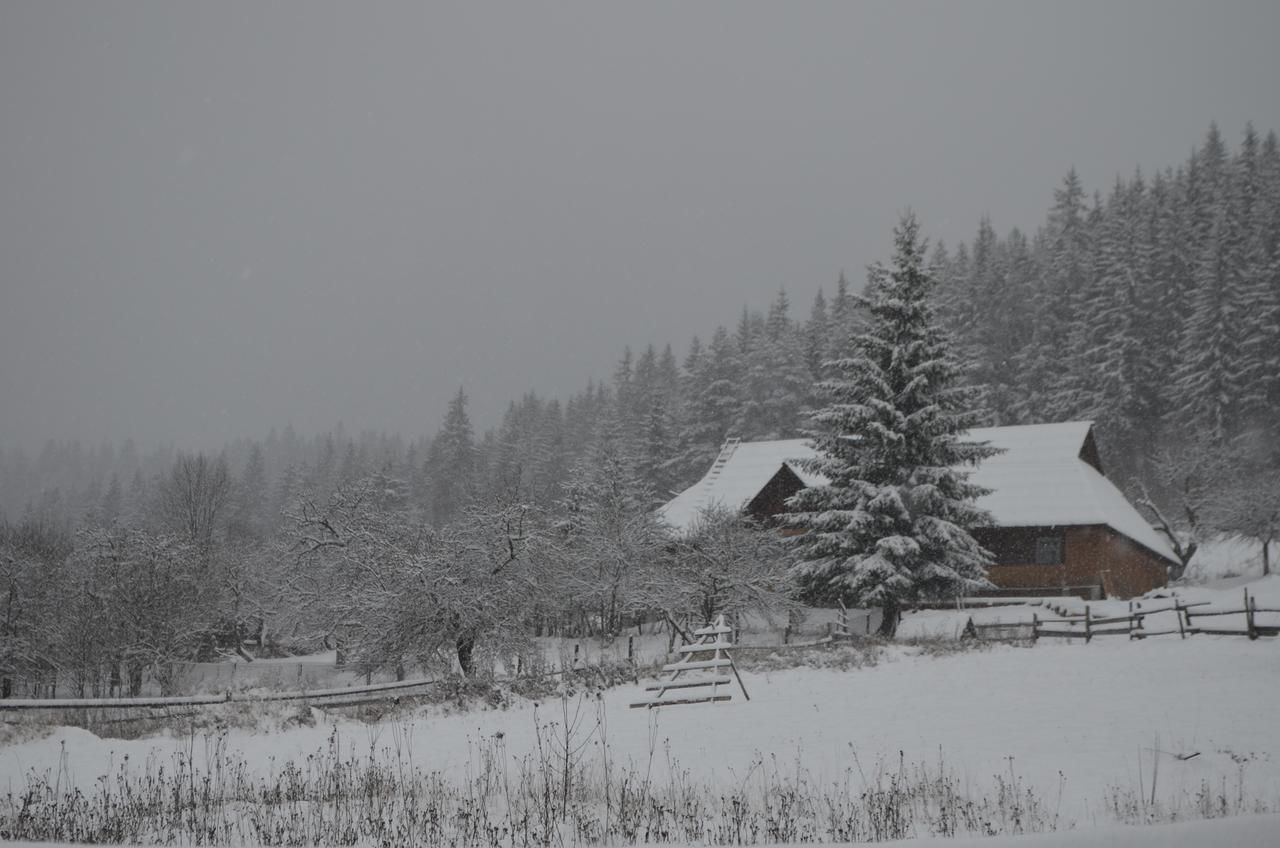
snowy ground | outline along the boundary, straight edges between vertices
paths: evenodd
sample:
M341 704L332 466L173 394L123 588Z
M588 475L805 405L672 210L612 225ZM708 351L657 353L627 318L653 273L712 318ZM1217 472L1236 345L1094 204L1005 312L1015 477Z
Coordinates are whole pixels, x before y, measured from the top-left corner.
M1263 568L1262 548L1258 542L1237 537L1217 537L1202 542L1190 563L1184 580L1190 583L1215 583L1221 586L1221 581L1235 579L1243 583L1261 576ZM1272 570L1280 569L1280 542L1271 544L1270 559Z
M877 665L847 670L802 668L744 675L751 701L735 693L733 702L645 711L627 708L643 692L635 685L607 691L599 702L578 702L586 756L599 756L603 741L616 767L632 763L662 779L671 771L689 780L730 787L769 771L780 779L799 776L820 785L851 779L855 785L882 768L939 761L978 792L1002 779L1020 780L1069 822L1083 828L1110 822L1109 799L1150 794L1154 774L1158 799L1185 815L1202 789L1255 800L1274 810L1280 807L1280 642L1200 636L1131 642L1126 639L994 649L931 657L911 648L891 648ZM415 764L452 775L472 774L483 751L500 738L505 756L518 760L535 747L534 727L564 721L560 700L538 706L524 702L510 709L449 713L437 711L381 725L321 717L316 725L269 734L230 730L217 747L202 738L100 739L80 729L59 728L46 737L10 745L0 753L0 794L19 791L31 770L86 787L123 763L163 762L177 751L241 752L253 767L268 773L330 747L335 737L344 752L387 757L391 748L410 747Z
M921 838L877 843L882 848L1100 848L1203 848L1208 845L1225 846L1232 848L1274 848L1280 828L1280 816L1267 815L1145 826L1102 826L1081 830L1005 837L937 839ZM7 844L14 848L79 848L69 844L16 842ZM777 848L800 848L780 845ZM669 848L682 848L678 844Z

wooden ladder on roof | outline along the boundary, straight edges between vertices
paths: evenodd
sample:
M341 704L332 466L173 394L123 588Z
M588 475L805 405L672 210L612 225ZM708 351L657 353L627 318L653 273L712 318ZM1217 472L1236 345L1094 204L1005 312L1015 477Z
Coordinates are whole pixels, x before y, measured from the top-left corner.
M741 439L737 437L733 437L726 440L706 477L706 482L707 488L710 488L724 467L729 461L741 443Z
M713 624L695 631L694 641L676 648L682 656L677 662L665 665L662 670L669 675L667 679L646 687L646 691L656 693L643 700L631 703L632 708L648 708L677 705L718 702L731 700L731 692L719 690L731 685L735 679L745 699L750 700L730 654L732 629L725 622L724 615L719 615ZM693 690L709 688L709 692L690 693ZM682 678L686 673L694 676Z

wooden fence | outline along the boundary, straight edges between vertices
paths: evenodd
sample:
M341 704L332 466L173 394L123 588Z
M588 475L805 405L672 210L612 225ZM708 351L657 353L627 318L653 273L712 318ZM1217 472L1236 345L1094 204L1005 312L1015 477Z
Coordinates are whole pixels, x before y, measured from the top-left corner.
M1264 636L1280 636L1280 623L1258 623L1258 614L1280 615L1280 609L1261 608L1245 588L1241 607L1229 609L1202 609L1212 605L1209 601L1186 603L1175 597L1169 605L1153 608L1142 607L1140 602L1130 602L1128 614L1096 617L1089 604L1084 605L1084 616L1069 616L1060 611L1058 618L1041 618L1034 612L1029 629L1031 639L1048 638L1083 639L1088 644L1094 637L1122 635L1134 639L1176 634L1183 638L1196 634L1247 636L1251 640ZM1162 630L1151 630L1145 626L1147 617L1171 612L1177 628L1170 626ZM1212 621L1205 623L1196 620L1215 619L1222 616L1244 616L1244 629L1215 626ZM984 630L1005 627L1009 625L975 625L979 638L983 638Z
M215 706L294 703L321 708L342 708L424 697L441 684L456 682L457 678L424 678L348 687L282 692L243 693L227 692L215 695L124 698L14 698L0 700L0 722L17 722L70 724L80 726L113 725L147 720L188 717ZM577 673L590 674L595 667L583 664L535 673L525 673L493 679L499 683L550 678Z

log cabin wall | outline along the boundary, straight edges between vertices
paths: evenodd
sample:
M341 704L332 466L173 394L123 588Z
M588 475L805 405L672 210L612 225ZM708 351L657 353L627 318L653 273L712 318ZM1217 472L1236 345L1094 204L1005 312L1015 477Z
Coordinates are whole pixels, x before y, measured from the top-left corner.
M1001 590L1057 591L1067 594L1129 598L1166 584L1167 566L1161 558L1106 526L1089 526L1010 528L986 528L975 532L975 538L996 556L996 564L989 569L989 578ZM1058 540L1059 564L1044 564L1052 559L1053 539Z
M996 557L996 564L988 571L991 581L1002 591L1073 594L1086 598L1130 598L1166 584L1168 566L1162 558L1105 525L1078 526L997 527L974 530L973 536ZM797 475L784 464L744 510L758 520L776 525L789 497L804 487ZM783 535L794 535L803 531L779 527Z

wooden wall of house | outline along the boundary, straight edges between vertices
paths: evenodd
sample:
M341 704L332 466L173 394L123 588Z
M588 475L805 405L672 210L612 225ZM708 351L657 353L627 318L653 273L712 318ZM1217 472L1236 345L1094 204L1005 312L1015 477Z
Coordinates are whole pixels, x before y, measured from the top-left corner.
M989 576L999 589L1074 594L1086 597L1103 595L1116 598L1130 598L1165 585L1167 578L1167 564L1161 558L1124 536L1103 525L1059 527L1000 527L980 529L974 532L974 537L997 557L997 564L990 569ZM746 507L747 514L761 521L777 521L787 499L804 486L797 476L784 464ZM1062 563L1055 565L1036 565L1037 539L1055 536L1061 543ZM801 531L783 529L789 535Z
M779 516L786 511L786 500L805 487L798 477L787 465L783 465L760 491L746 506L745 512L756 520L767 523L773 520L780 521Z
M1022 589L1087 595L1087 588L1097 587L1108 597L1127 598L1142 594L1166 584L1167 568L1163 560L1107 526L1073 526L1069 527L1017 528L989 528L974 533L979 541L997 556L997 563L989 571L989 578L1001 589ZM1035 565L1035 539L1056 534L1062 541L1063 562L1059 565Z

